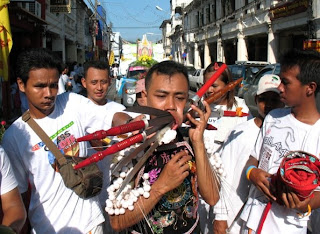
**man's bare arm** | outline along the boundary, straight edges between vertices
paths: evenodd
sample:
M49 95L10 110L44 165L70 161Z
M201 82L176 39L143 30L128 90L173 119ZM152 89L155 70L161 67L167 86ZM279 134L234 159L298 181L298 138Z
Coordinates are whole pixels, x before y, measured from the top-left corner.
M16 188L12 190L5 194L1 195L1 200L2 208L4 216L2 221L2 225L8 226L12 228L15 232L19 233L21 230L25 222L26 218L26 211L19 192L18 188L16 186Z
M198 182L199 191L202 197L208 204L212 205L216 204L219 199L220 184L217 178L213 173L210 163L208 159L204 143L203 134L205 129L207 125L208 118L210 117L211 110L209 105L205 102L203 102L206 108L206 112L201 111L199 108L193 105L191 106L194 111L198 113L200 120L195 120L190 114L186 115L194 127L189 130L189 134L192 144L195 156L196 162Z

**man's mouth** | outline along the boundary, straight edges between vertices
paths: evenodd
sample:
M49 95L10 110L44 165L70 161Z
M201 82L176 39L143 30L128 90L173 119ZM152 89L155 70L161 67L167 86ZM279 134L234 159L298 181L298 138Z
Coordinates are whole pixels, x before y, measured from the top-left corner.
M179 122L180 122L178 118L177 120L177 117L173 115L172 115L174 118L174 122L172 124L171 128L172 130L176 130L180 125Z

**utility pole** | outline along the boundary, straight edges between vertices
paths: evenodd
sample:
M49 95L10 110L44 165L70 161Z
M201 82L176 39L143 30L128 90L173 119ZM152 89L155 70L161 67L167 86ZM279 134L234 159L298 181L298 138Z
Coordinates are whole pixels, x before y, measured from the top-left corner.
M97 0L95 0L94 10L93 19L93 28L92 33L93 47L94 57L93 57L95 61L98 60L98 52L96 44L96 40L98 24L97 19L97 8L98 4Z

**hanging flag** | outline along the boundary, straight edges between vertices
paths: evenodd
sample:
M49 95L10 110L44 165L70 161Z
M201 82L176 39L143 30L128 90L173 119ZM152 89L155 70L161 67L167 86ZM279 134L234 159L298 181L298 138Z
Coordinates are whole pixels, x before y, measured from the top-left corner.
M9 77L8 66L8 59L10 51L12 47L12 41L10 25L9 21L8 4L11 2L8 0L0 0L0 77L1 77L6 81L7 81Z

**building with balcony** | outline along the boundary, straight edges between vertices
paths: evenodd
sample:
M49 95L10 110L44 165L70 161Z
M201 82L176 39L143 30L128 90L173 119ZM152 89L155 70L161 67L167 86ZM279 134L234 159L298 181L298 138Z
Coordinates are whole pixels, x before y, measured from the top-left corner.
M174 60L188 64L193 64L196 68L205 67L212 61L221 61L231 64L238 60L254 60L267 61L272 63L276 62L280 54L286 50L292 48L303 49L303 45L306 40L316 40L320 39L320 26L319 22L320 10L320 2L315 0L285 0L279 1L267 0L194 0L189 3L184 5L178 5L176 2L171 4L172 12L178 12L183 19L180 25L176 23L172 30L170 36L172 47L171 54ZM181 57L185 54L184 58Z

